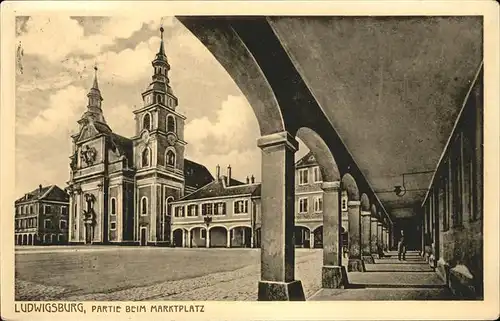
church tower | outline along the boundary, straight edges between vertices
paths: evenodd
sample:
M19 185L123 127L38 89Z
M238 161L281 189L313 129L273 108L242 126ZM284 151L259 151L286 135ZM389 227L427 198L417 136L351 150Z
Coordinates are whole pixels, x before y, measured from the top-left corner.
M174 94L171 86L169 77L170 65L166 56L163 37L164 30L161 26L160 31L161 35L160 48L152 63L153 71L152 80L146 90L142 93L143 105L134 111L136 124L136 134L133 138L134 154L134 162L136 166L136 221L135 240L143 244L157 244L169 241L170 235L168 217L170 215L168 203L181 197L184 193L184 151L186 143L184 139L184 125L185 117L177 112L178 100Z

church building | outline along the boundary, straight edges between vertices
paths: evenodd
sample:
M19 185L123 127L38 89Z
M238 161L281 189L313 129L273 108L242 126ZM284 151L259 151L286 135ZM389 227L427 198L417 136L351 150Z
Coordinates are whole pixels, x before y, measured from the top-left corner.
M87 109L78 121L78 132L72 136L72 154L70 158L70 178L68 183L70 209L68 230L70 244L113 244L166 245L170 244L170 203L191 193L214 180L209 171L202 165L184 158L185 143L184 138L184 123L186 118L178 112L178 98L174 95L169 78L170 65L165 53L163 37L163 28L161 28L161 41L159 50L152 62L152 81L142 95L143 105L133 111L135 122L135 136L128 138L115 133L106 122L102 107L103 98L99 89L96 68L92 87L87 95L88 99Z

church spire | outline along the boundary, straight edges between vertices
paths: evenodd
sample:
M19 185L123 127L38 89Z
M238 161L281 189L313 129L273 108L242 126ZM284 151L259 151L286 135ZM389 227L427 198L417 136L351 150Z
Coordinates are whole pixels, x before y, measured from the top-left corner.
M162 56L166 58L164 47L164 43L163 36L164 29L162 25L160 28L161 38L160 47L157 57L158 55Z
M97 71L98 69L96 65L94 67L94 75L93 84L88 94L87 93L88 101L88 107L89 109L94 108L101 108L101 103L103 99L100 92L98 85L97 76Z

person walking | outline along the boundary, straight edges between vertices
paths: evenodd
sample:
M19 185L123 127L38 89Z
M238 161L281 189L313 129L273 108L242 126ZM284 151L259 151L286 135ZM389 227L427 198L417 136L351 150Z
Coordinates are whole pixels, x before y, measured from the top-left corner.
M406 246L404 234L403 230L401 230L401 235L398 244L398 260L401 261L401 256L403 260L407 260L405 258L406 250Z

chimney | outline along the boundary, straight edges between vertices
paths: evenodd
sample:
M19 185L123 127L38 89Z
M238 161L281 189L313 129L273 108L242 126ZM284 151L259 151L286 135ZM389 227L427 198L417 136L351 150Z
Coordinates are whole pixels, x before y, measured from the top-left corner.
M250 182L250 180L248 176L246 178L246 184L249 184Z
M40 194L42 190L42 186L40 183L39 185L39 190Z
M231 178L231 167L232 166L228 165L227 170L227 186L231 185L230 184Z
M255 178L253 174L251 177L251 183L254 184L255 182Z
M217 164L216 169L216 179L219 180L220 178L220 168L219 164Z

